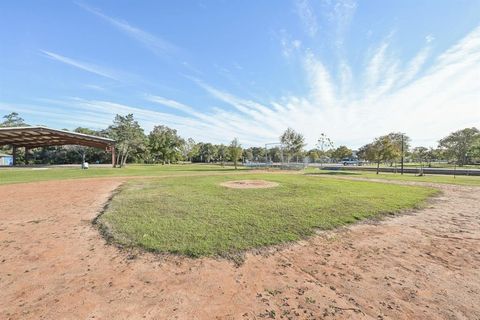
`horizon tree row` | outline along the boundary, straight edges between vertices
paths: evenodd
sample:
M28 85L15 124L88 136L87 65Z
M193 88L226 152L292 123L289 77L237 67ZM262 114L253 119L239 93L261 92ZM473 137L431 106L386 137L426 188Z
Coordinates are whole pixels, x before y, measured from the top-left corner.
M377 164L377 171L381 163L393 164L399 161L403 153L405 160L430 164L435 161L446 161L461 166L480 162L480 131L474 127L455 131L439 141L437 148L427 148L422 146L411 148L411 140L405 133L393 132L379 137L355 151L344 145L335 147L333 141L322 132L314 149L305 150L305 136L288 127L279 138L281 145L267 149L262 146L242 148L238 138L234 138L229 145L206 142L197 142L191 138L183 139L176 130L164 125L155 126L147 135L132 114L123 115L116 115L111 126L101 130L79 127L73 130L75 132L111 138L116 141L116 163L121 167L127 163L168 164L181 161L211 163L219 163L234 162L236 167L238 161L303 162L306 157L312 162L330 162L355 157ZM75 146L53 146L31 149L29 157L37 164L61 164L79 162L84 154L87 161L94 163L107 163L112 159L103 151L95 148ZM14 112L4 116L0 127L28 126L18 113ZM9 152L10 148L3 146L0 152ZM18 158L20 162L24 156L20 153Z

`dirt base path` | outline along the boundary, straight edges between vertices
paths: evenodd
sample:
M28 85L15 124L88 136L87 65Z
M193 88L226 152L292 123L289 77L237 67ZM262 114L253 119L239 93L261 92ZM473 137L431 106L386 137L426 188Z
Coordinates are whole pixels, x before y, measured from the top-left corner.
M287 319L440 319L480 319L480 188L452 186L440 186L444 193L427 208L415 213L385 220L375 224L361 224L334 232L324 233L310 239L267 254L248 254L245 263L237 268L231 262L223 260L162 257L146 254L135 257L106 244L91 223L114 188L120 184L121 178L46 182L0 186L0 319L260 319L264 318Z

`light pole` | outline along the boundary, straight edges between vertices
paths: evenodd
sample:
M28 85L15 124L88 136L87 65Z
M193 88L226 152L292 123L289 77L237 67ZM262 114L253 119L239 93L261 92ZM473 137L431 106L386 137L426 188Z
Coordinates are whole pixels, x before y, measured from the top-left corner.
M401 148L401 175L403 175L404 171L404 136L403 134L402 134L401 138L402 136L401 143L402 143Z

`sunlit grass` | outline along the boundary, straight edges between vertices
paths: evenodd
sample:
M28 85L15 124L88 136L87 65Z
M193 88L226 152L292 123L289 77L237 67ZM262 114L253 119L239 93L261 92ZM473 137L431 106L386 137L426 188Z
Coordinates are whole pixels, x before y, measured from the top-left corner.
M378 175L374 172L369 172L357 170L348 171L346 170L321 170L317 168L309 168L304 172L307 174L314 174L326 176L336 176L353 177L371 179L396 180L403 181L411 181L437 183L451 184L466 185L480 185L480 176L459 176L428 174L421 176L409 173L405 173L402 175L399 173L390 173L380 172Z
M35 168L8 168L0 169L0 184L40 181L51 180L73 179L84 178L134 176L156 176L186 174L201 174L219 172L229 172L234 169L232 166L227 166L199 164L181 164L179 165L129 165L123 168L99 167L92 167L86 170L81 170L80 167L57 167ZM240 171L244 167L239 167Z
M313 234L316 229L329 229L367 218L416 207L436 191L429 188L394 185L313 177L301 175L269 174L228 175L219 176L187 177L172 177L159 179L137 180L128 182L113 199L109 208L98 220L115 242L128 246L138 246L151 251L177 253L190 256L225 255L243 250L294 241ZM240 179L261 179L280 183L278 187L269 189L230 189L220 186L221 182Z

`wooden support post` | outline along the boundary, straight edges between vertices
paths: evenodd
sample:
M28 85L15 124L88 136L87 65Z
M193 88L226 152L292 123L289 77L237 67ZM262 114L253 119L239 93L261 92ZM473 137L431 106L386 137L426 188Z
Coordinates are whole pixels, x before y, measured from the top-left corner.
M114 167L115 169L116 165L115 149L115 146L112 145L110 148L111 148L112 160L112 167Z
M28 165L28 160L29 148L27 147L25 147L25 165Z
M17 165L16 164L17 152L17 147L15 146L13 146L12 157L13 155L13 166Z

